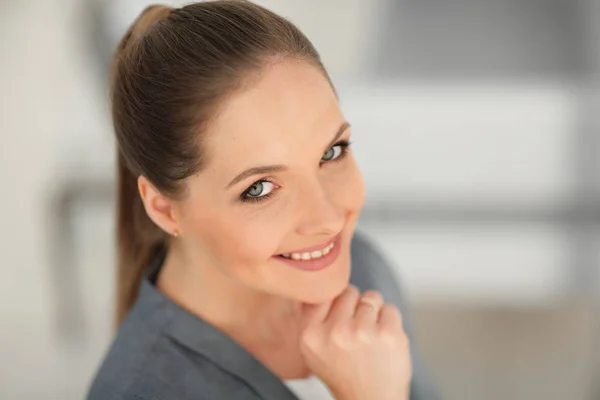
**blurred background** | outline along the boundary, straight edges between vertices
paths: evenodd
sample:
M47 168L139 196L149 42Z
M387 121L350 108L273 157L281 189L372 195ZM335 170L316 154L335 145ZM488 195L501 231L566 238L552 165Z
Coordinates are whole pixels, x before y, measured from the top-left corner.
M599 0L262 0L262 4L296 22L319 49L339 91L343 109L354 127L354 149L368 185L368 199L359 225L394 262L413 302L418 344L444 399L600 400L600 12ZM114 148L107 101L107 65L118 38L148 2L140 0L0 0L0 186L2 277L0 284L0 399L82 399L113 334L113 182Z

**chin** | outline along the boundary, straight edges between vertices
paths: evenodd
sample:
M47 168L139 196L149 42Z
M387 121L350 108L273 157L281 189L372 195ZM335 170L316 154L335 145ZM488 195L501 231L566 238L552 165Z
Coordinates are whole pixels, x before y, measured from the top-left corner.
M303 284L301 288L302 292L297 292L296 300L299 301L310 304L320 304L332 300L344 291L348 287L350 279L350 269L349 262L345 262L344 266L337 267L335 273L327 274L329 276L323 276L315 275L314 279L309 283Z

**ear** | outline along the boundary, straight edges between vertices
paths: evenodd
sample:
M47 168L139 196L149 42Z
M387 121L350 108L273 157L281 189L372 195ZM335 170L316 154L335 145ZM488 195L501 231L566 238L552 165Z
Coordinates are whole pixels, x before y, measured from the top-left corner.
M158 226L170 235L179 235L180 231L179 225L176 216L174 200L168 198L159 192L145 176L139 176L138 181L138 189L146 211L151 220Z

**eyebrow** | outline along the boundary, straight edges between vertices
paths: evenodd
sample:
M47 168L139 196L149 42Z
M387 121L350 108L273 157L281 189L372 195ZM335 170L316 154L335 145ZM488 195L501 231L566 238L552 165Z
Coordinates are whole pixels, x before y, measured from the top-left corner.
M333 147L346 130L350 127L349 123L345 121L338 129L334 137L327 147L325 148L324 153L328 151L331 147Z
M287 166L279 164L277 165L273 165L252 167L245 170L239 174L227 185L225 189L228 190L233 186L251 176L258 175L273 173L282 171L287 170ZM335 144L346 130L351 126L348 122L344 122L338 129L334 137L330 143L326 148L324 152L325 152Z

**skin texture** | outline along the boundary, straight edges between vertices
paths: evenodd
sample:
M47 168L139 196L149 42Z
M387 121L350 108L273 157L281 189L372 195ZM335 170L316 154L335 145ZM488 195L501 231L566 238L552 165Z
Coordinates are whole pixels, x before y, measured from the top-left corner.
M174 200L160 194L145 177L140 176L138 184L147 213L155 223L168 233L179 233L171 242L169 253L158 281L158 287L180 305L219 327L257 354L262 348L295 347L290 343L279 343L282 332L297 344L298 318L300 303L319 304L334 298L348 286L350 270L350 242L364 198L364 185L350 148L345 155L323 162L322 157L335 146L326 159L342 150L332 142L346 122L333 89L320 70L307 62L296 60L281 60L267 66L249 87L226 98L203 138L203 149L207 158L206 168L186 181L186 193L182 199ZM276 255L327 243L341 233L340 255L330 267L317 271L304 271L283 263ZM270 193L270 198L259 202L242 202L239 196L261 178L272 182L263 185L261 193ZM231 180L249 167L280 165L279 170L250 176L229 187ZM350 140L351 129L346 127L336 141ZM291 367L291 371L302 371L300 367Z
M159 289L180 305L219 328L243 346L282 379L301 378L312 372L324 381L338 400L381 400L407 398L411 372L410 352L398 309L384 303L379 293L371 292L361 295L356 288L349 286L351 239L364 198L364 185L351 151L344 151L343 141L348 141L351 133L329 82L319 69L302 60L281 60L269 65L251 85L227 98L210 126L202 145L208 158L206 168L186 181L186 194L182 199L173 200L163 196L142 176L137 183L148 214L165 232L178 234L171 241L168 254L157 283ZM283 262L279 255L311 247L324 248L339 234L339 257L324 269L306 271ZM277 166L269 171L251 175L231 184L247 168ZM263 201L243 202L240 197L249 189ZM264 178L269 182L252 186Z

